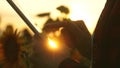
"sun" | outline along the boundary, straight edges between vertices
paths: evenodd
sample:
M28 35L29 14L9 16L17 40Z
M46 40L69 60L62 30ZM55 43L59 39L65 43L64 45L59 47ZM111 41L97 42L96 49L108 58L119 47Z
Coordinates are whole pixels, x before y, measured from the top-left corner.
M48 37L48 48L51 50L58 50L59 48L56 40L54 40Z
M58 48L56 42L53 40L49 38L48 37L48 41L50 48L54 49Z

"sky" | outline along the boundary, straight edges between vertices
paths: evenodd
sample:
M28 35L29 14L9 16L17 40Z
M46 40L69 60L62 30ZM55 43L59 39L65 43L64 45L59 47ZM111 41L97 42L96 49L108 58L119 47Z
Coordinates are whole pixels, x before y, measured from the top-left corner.
M51 18L56 19L57 16L59 16L59 12L56 10L56 6L57 7L61 5L64 5L68 7L70 10L69 18L73 20L83 20L85 23L90 33L92 34L96 26L98 20L103 8L104 8L104 7L106 0L13 0L15 3L23 12L31 22L32 23L37 23L38 25L36 26L39 31L41 32L40 28L41 30L43 26L43 25L48 18L46 17L42 18L41 16L41 18L36 16L37 14L47 12L51 12ZM14 26L14 28L20 29L24 28L28 28L26 24L24 22L18 15L11 7L7 2L6 0L0 0L0 19L1 17L0 29L4 29L7 24L10 23L8 24L13 24Z

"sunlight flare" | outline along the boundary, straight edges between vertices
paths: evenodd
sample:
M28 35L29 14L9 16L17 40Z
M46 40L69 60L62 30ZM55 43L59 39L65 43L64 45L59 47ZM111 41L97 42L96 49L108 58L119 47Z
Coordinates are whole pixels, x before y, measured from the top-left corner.
M50 49L54 50L58 48L57 42L55 40L48 38L48 42L49 46Z

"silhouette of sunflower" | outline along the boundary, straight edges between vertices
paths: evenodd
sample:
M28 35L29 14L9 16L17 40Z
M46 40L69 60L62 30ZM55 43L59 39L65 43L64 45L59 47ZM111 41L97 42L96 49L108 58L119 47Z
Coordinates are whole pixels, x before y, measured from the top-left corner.
M12 31L12 26L9 26L10 29L11 27L11 31L9 31L5 30L3 33L2 37L1 38L1 42L3 46L3 51L5 60L4 58L3 63L3 68L19 68L19 65L21 68L20 61L21 63L20 57L20 53L21 49L20 51L20 45L23 43L20 43L19 34L17 34L17 31L14 31L16 32Z

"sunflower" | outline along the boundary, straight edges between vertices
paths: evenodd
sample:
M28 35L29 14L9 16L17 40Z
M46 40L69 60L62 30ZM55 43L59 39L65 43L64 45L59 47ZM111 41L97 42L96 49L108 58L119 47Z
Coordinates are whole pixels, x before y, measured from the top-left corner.
M18 33L17 35L17 31L13 31L12 27L10 26L8 26L12 29L9 31L5 30L3 33L2 37L1 38L1 42L3 46L1 47L3 47L4 59L2 63L3 68L22 68L20 67L24 68L21 63L22 59L21 61L20 55L21 49L20 45L22 44L20 41L20 37Z

